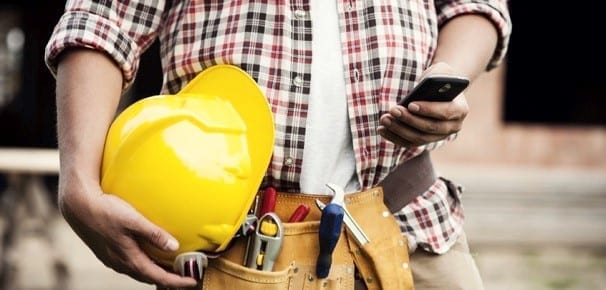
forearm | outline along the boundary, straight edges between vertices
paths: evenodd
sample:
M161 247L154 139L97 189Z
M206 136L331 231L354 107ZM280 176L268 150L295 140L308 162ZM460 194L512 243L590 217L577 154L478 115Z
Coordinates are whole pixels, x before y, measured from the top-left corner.
M114 117L121 93L122 85L122 74L118 67L104 54L89 49L78 49L65 52L58 67L56 92L57 104L57 122L58 144L60 156L62 183L79 184L84 186L89 182L99 184L101 159L107 130Z
M445 62L453 68L456 73L467 77L472 80L485 70L495 51L498 40L498 33L492 22L481 15L468 14L456 17L449 21L441 28L438 39L438 43L433 63Z

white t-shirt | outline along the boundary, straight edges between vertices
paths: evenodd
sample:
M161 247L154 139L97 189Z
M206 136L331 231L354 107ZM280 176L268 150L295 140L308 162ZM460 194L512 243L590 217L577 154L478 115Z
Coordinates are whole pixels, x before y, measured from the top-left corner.
M331 183L343 187L346 193L358 191L360 186L356 172L356 166L348 115L348 111L345 84L336 1L312 0L310 12L313 32L312 49L311 83L306 130L304 152L300 184L302 193L309 193L330 194L331 192L324 184Z

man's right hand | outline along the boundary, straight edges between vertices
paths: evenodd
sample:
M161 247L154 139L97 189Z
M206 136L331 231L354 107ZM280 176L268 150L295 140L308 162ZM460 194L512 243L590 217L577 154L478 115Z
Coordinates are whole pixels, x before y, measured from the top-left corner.
M63 215L73 229L99 259L108 267L142 282L161 286L178 288L195 286L196 282L193 278L183 277L169 272L158 265L140 248L139 242L144 241L165 251L176 251L179 247L178 242L168 233L145 218L126 202L115 195L103 193L99 187L94 185L81 187L68 184L63 180L60 184L59 204ZM90 192L82 192L86 188L91 188Z
M128 275L136 280L161 286L179 288L196 286L196 280L168 272L158 265L140 248L139 242L144 241L162 250L169 251L176 251L179 246L177 241L168 233L145 218L126 202L115 195L106 194L101 191L100 187L93 184L89 186L78 186L71 185L63 178L60 183L59 203L62 214L76 233L105 265L120 273Z
M121 70L111 58L101 52L90 49L69 49L61 54L57 70L57 128L61 170L59 176L59 203L62 214L74 230L100 260L107 266L118 272L126 274L139 281L176 288L195 286L196 280L168 272L152 261L139 246L139 242L147 242L163 250L177 250L178 244L168 233L145 218L126 202L116 196L102 192L100 185L100 171L106 134L111 123L114 119L123 87L123 76Z

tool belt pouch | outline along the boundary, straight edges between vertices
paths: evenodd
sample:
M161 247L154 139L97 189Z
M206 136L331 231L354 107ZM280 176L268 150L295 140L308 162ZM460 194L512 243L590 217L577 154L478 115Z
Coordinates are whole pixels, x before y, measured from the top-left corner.
M413 279L409 261L408 242L406 237L402 235L401 230L395 219L383 202L383 192L381 186L360 194L348 196L347 209L369 238L370 242L360 246L349 232L346 235L349 247L362 280L368 289L413 289Z
M301 204L308 204L312 209L304 222L292 223L283 222L284 238L280 253L274 264L273 271L261 271L243 266L246 244L246 238L237 239L230 248L218 258L209 260L209 265L205 271L202 283L203 289L224 289L228 284L230 289L354 289L356 266L368 289L412 289L412 276L408 262L408 250L406 238L402 236L396 221L382 202L383 198L381 188L375 188L370 190L345 196L346 206L370 239L370 243L359 247L354 238L344 229L332 254L332 263L328 277L321 279L317 278L315 270L319 249L318 232L321 214L315 203L315 199L319 199L326 203L330 202L330 196L323 196L286 193L279 193L276 205L276 213L282 221L287 221L291 213Z

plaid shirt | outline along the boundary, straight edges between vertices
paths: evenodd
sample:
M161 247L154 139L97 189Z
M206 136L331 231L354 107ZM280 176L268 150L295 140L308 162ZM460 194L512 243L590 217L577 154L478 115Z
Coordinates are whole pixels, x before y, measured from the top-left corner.
M273 1L170 1L152 0L90 1L74 0L67 3L66 12L59 21L47 46L45 58L52 73L56 72L56 56L67 47L86 47L102 51L111 56L122 69L126 88L134 81L140 55L156 38L160 39L164 81L161 93L175 93L206 67L222 63L237 65L249 73L264 91L274 114L276 136L273 156L264 183L286 192L297 192L303 157L308 99L310 91L313 34L309 12L312 7L305 0ZM451 140L454 136L443 141L416 148L400 148L384 140L375 131L379 123L379 117L408 92L431 61L435 51L439 26L453 17L467 13L481 13L492 21L501 35L498 47L487 69L494 67L501 61L506 51L510 28L506 0L410 1L367 0L339 0L337 5L345 76L346 86L349 116L359 179L363 189L375 186L398 164ZM395 215L410 242L411 250L419 246L431 252L442 253L448 250L462 230L463 214L459 193L449 193L443 181L439 180L422 195Z

